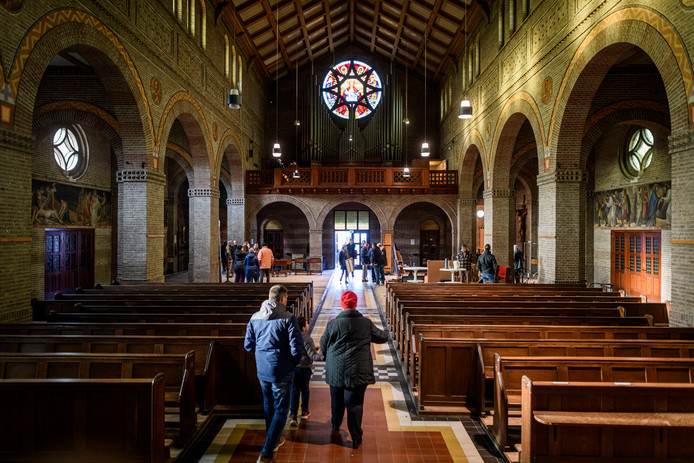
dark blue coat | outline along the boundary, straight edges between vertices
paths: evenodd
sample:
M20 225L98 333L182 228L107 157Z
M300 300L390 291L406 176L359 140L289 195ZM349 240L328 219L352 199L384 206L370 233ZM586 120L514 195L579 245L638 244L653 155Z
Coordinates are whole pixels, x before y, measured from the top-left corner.
M271 300L266 300L262 305L260 311L254 313L247 326L244 345L246 351L255 353L257 375L260 380L276 383L286 381L287 377L292 373L304 354L303 339L296 317L286 310L285 306Z

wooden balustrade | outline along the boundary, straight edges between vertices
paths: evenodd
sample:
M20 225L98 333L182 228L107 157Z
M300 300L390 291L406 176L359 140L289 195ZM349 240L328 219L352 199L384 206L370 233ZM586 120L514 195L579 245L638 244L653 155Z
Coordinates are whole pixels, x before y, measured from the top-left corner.
M246 192L253 194L285 193L298 194L339 193L411 193L456 194L458 189L458 178L457 171L434 171L424 168L411 168L409 177L401 167L313 167L295 169L287 168L277 168L273 170L251 170L246 172Z

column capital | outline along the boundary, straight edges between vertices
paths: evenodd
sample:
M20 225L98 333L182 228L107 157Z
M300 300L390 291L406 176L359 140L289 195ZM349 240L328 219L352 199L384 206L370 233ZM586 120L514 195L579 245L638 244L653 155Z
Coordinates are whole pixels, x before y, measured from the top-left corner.
M540 174L537 177L537 182L538 186L554 183L584 183L586 180L587 174L585 170L576 168L574 169L558 169L553 171Z
M195 197L206 197L219 198L220 194L218 188L188 188L188 198Z
M226 200L226 204L229 206L244 206L245 204L245 198L243 197L231 197Z
M0 128L0 146L8 147L14 150L20 150L29 153L33 153L33 142L32 137L19 134L15 131L12 131L4 128Z
M516 190L510 189L485 189L482 196L486 199L499 198L510 198L514 196Z
M117 183L126 183L130 182L147 183L159 183L163 185L166 183L166 177L164 174L157 171L145 169L122 169L117 171L116 177Z
M473 206L477 204L477 199L475 198L459 198L459 204L462 206Z

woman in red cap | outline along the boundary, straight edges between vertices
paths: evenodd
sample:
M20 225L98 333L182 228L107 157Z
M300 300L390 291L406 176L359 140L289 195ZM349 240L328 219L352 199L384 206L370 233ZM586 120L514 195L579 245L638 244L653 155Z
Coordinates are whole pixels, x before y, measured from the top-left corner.
M320 348L326 358L326 383L330 386L332 419L332 436L335 440L340 439L340 429L346 407L348 427L352 440L353 449L359 448L362 441L362 422L364 395L368 384L375 384L370 343L386 343L389 338L386 332L377 328L372 321L356 310L358 298L353 291L345 291L341 297L342 312L334 319L329 322L320 341Z

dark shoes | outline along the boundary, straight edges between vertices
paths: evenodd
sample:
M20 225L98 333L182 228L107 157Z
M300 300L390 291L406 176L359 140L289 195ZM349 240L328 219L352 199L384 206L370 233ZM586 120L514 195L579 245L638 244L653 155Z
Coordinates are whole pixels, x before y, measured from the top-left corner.
M353 438L353 440L352 445L353 449L357 449L361 446L362 442L362 438L360 437L358 438Z
M342 441L342 437L339 428L332 427L330 437L330 441L334 443L341 443Z

